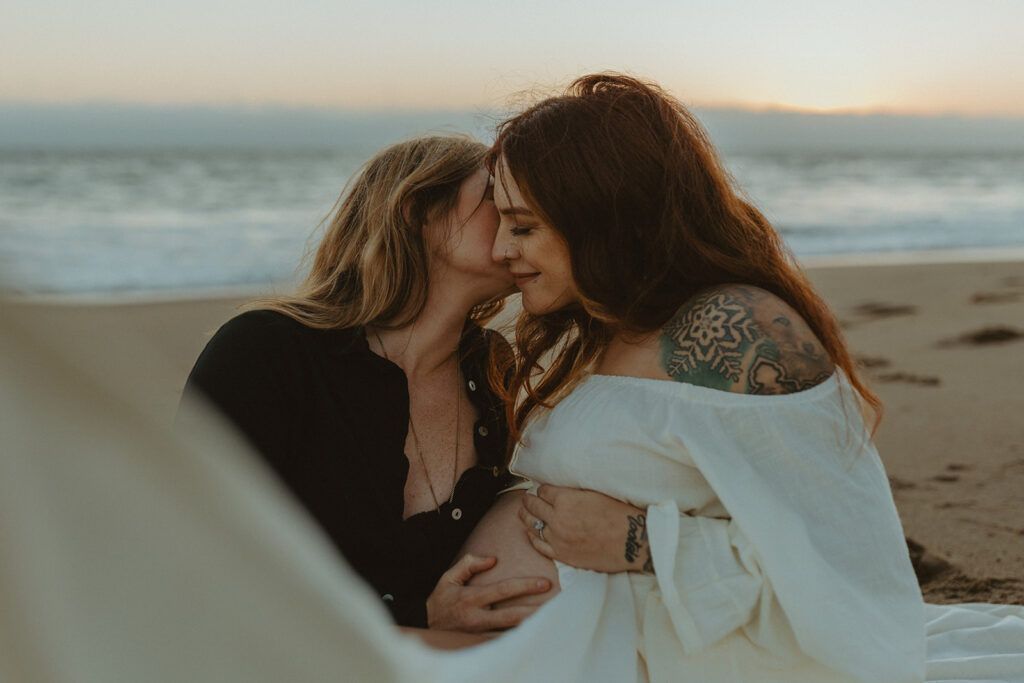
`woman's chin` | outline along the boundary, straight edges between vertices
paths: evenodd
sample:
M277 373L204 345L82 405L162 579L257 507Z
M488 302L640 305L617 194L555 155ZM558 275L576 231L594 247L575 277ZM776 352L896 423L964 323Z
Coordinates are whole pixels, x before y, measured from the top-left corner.
M542 315L553 312L555 308L550 298L540 296L536 293L528 290L519 289L522 293L522 306L525 311L534 315Z
M542 297L535 295L532 296L524 292L522 298L522 306L525 311L533 315L539 316L553 313L566 307L573 302L559 298Z

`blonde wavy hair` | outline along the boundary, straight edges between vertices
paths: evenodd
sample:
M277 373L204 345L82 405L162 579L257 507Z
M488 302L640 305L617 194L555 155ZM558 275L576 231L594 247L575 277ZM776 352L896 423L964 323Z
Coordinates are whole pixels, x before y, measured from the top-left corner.
M293 294L260 299L247 304L246 309L274 310L316 329L333 329L370 325L395 328L410 324L422 311L429 282L427 254L423 239L423 225L441 219L452 227L450 216L457 205L461 183L482 166L488 147L466 135L439 135L414 139L388 146L360 168L346 186L326 222L327 229L316 250L308 275ZM503 297L476 305L468 317L482 325L496 315L504 305Z

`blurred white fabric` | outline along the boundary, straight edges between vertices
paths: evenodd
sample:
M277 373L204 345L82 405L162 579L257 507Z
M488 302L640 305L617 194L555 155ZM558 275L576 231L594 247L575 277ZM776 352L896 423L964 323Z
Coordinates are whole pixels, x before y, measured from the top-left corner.
M25 326L0 305L0 682L107 683L150 681L214 681L221 683L353 681L371 683L446 682L620 681L637 667L633 642L595 643L585 625L603 605L589 600L591 580L567 581L551 604L570 616L559 639L552 640L546 631L519 628L476 647L450 653L429 649L397 630L377 598L344 563L301 508L230 431L198 404L183 405L177 429L136 409L130 384L139 377L102 376L95 366L75 364L73 343ZM611 670L593 648L596 644L625 654Z
M192 440L134 409L130 397L109 390L67 357L74 340L66 340L59 351L45 335L31 333L0 305L0 665L0 681L114 682L119 681L390 681L429 680L436 655L394 629L383 607L336 555L299 508L225 430L197 410L185 408Z

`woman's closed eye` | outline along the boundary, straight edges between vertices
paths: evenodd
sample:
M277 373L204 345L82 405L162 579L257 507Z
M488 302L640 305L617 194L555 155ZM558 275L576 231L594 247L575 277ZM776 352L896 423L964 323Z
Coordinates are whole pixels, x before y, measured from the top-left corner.
M519 236L526 235L530 233L532 229L531 227L515 226L515 225L510 227L509 231L512 236Z

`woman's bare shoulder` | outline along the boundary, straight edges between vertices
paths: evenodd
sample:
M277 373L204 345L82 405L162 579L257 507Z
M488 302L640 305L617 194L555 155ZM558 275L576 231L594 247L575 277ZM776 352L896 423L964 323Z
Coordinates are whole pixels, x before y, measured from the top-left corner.
M660 330L657 354L660 368L667 379L736 393L757 394L788 394L808 389L826 380L835 369L821 342L800 315L778 296L758 287L729 284L709 289L688 300Z

